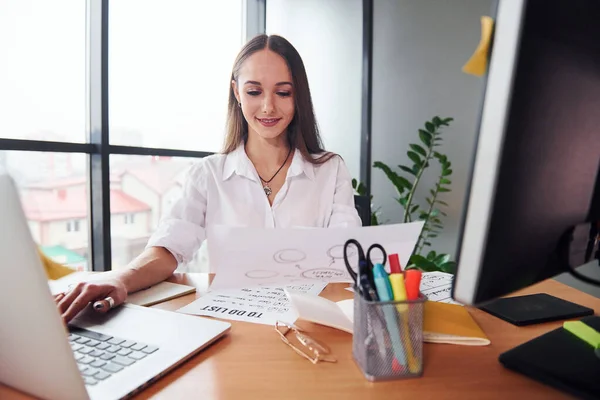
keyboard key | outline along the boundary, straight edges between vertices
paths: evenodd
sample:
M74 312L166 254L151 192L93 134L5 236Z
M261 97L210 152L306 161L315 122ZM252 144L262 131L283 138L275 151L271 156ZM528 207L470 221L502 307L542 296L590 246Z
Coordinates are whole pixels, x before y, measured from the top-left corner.
M95 379L87 376L84 376L84 381L86 385L94 385L98 382Z
M90 339L85 337L79 337L76 341L77 343L84 344L90 341Z
M125 356L130 355L128 354L132 353L132 350L126 348L122 348L121 350L117 352L118 355Z
M102 369L111 373L116 373L122 370L124 368L120 365L112 363L109 363L102 367Z
M78 367L81 372L82 372L89 368L88 366L84 364L79 364L78 362Z
M128 340L124 342L119 344L122 347L128 348L136 344L138 344L134 341Z
M75 342L72 342L71 345L72 350L74 351L78 351L80 349L84 348L84 346Z
M147 354L151 354L157 350L158 350L158 347L154 346L147 346L146 348L142 349L143 352Z
M147 345L142 343L138 343L131 347L131 349L135 351L139 351L146 347L147 347Z
M94 378L99 380L103 380L111 376L111 374L107 372L100 370L94 376Z
M89 347L83 346L81 346L83 347L76 351L82 354L87 354L91 353L94 349Z
M93 368L89 368L82 372L83 377L84 376L90 376L90 377L96 374L100 370Z
M79 359L78 362L82 364L89 364L94 361L94 358L90 357L86 355L84 355L83 358Z
M69 341L72 342L78 339L79 337L78 335L70 334L68 338Z
M134 363L135 363L135 360L127 357L118 356L118 355L110 361L125 366L129 366Z
M86 357L86 356L80 353L74 353L74 357L76 361L78 361L85 357Z
M121 347L119 346L114 345L105 350L109 351L107 352L115 353L121 350Z
M96 359L98 360L93 361L90 365L90 366L95 368L99 368L107 364L107 361Z
M70 329L69 329L72 334L76 334L82 336L102 342L104 342L112 338L112 336L107 335L96 332L83 329L82 328L70 327Z
M104 342L96 346L96 349L101 350L105 350L112 346L108 343Z
M126 339L122 339L114 337L107 342L113 345L118 345L126 341L124 340Z
M136 360L140 360L147 356L146 355L146 354L142 352L137 352L137 351L128 355L128 357L132 358Z
M86 343L86 346L93 347L97 346L100 342L92 339L90 339L90 341Z
M100 355L100 359L105 360L110 360L115 357L115 355L110 353L106 353L101 356Z
M95 349L89 354L89 355L93 357L99 357L106 353L105 352Z

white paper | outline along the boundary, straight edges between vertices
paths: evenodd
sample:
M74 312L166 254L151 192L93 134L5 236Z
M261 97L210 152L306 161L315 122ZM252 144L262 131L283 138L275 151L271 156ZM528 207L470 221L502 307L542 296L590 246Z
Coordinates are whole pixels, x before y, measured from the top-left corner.
M356 239L361 245L366 253L370 245L377 243L383 246L388 254L398 253L401 265L406 265L412 253L423 226L423 221L409 223L352 228L275 229L245 228L222 226L212 227L208 233L208 248L211 267L216 273L210 289L225 289L292 284L310 281L335 282L352 282L345 265L343 252L344 244L348 239ZM354 246L349 246L349 259L354 270L356 270L358 254ZM383 262L380 250L374 250L371 254L373 262Z
M353 328L352 320L353 310L353 299L346 300L336 303L320 296L314 296L309 294L286 290L286 292L291 302L292 307L297 313L299 318L308 321L336 328L352 334ZM342 307L339 306L342 302ZM347 314L349 311L350 315Z
M423 294L431 301L454 304L460 304L452 299L451 294L452 284L454 275L442 272L427 272L422 274L422 277L420 287L421 293Z
M195 301L177 311L182 313L207 316L225 319L272 325L278 320L290 323L294 323L298 319L298 314L291 306L283 287L255 287L248 288L211 291ZM325 288L326 282L310 282L301 284L284 286L286 289L316 296Z

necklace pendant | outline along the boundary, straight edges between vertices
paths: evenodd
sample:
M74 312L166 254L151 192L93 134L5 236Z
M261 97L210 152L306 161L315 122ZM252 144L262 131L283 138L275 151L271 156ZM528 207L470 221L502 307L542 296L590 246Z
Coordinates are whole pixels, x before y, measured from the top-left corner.
M267 196L271 195L272 191L270 187L268 185L264 185L263 187L264 191Z

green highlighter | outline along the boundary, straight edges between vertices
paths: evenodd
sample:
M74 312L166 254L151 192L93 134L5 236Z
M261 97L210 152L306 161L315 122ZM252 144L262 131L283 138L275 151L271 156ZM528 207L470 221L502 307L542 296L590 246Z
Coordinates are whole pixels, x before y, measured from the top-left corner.
M563 328L570 332L582 340L591 345L594 350L597 357L600 358L600 333L586 324L580 321L567 321L563 323Z

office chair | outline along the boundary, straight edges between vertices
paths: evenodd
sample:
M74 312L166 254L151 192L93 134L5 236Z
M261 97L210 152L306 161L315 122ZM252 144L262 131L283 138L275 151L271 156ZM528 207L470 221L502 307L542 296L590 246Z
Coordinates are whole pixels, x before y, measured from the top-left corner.
M354 195L355 208L356 208L360 217L362 222L362 226L371 226L371 218L370 199L366 196Z

